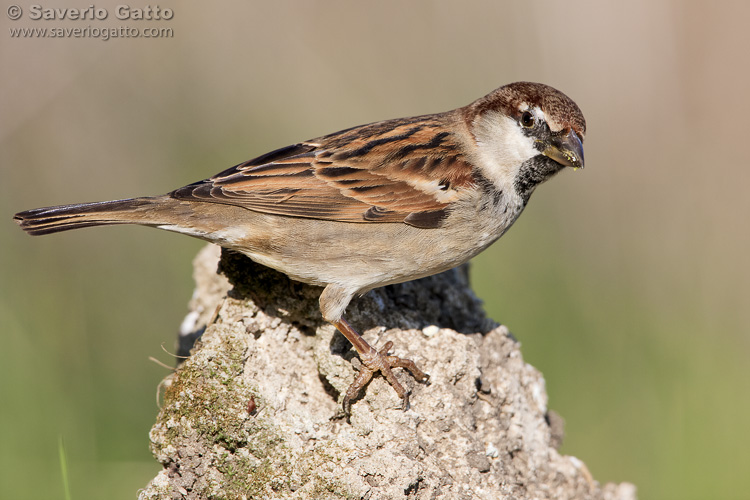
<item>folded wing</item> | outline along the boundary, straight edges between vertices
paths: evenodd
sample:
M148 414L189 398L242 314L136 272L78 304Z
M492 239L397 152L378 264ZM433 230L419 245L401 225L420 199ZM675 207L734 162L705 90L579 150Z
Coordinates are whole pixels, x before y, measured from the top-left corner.
M472 169L464 160L456 140L443 124L444 115L431 115L376 123L358 127L280 149L231 168L206 180L186 186L169 194L175 198L236 205L252 210L271 214L348 222L380 222L403 223L426 228L438 227L447 214L450 206L473 181Z

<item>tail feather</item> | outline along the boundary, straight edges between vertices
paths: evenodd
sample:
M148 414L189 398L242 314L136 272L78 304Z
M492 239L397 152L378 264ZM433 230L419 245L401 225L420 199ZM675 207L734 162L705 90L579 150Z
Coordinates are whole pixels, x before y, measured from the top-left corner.
M41 235L85 227L116 224L156 224L153 213L149 216L149 208L155 207L155 198L135 198L119 200L39 208L14 214L14 219L24 231L32 235Z

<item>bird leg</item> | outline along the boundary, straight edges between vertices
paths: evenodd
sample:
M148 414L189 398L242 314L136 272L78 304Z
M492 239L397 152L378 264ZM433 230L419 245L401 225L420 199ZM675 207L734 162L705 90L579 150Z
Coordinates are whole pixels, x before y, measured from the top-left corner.
M351 400L357 397L361 390L372 378L377 371L381 373L403 401L402 408L406 411L409 407L409 394L399 382L393 373L392 368L399 367L407 369L418 382L428 381L429 376L419 369L413 361L388 354L394 342L389 341L378 351L367 343L342 317L333 324L352 344L357 351L363 366L355 380L348 388L342 403L344 413L348 420L351 408Z

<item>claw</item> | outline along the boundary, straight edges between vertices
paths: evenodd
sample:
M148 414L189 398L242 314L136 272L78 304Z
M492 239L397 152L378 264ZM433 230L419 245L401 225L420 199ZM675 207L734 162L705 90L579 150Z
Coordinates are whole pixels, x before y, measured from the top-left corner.
M420 370L412 360L404 359L394 355L389 355L388 351L394 346L392 341L387 342L378 350L373 349L345 320L341 319L334 324L354 346L358 353L363 365L354 381L347 390L342 402L342 406L345 418L350 422L352 400L357 398L361 391L370 381L376 372L380 372L394 389L402 401L402 407L404 411L409 410L409 392L404 389L393 373L392 368L400 367L408 370L418 382L427 382L430 376Z

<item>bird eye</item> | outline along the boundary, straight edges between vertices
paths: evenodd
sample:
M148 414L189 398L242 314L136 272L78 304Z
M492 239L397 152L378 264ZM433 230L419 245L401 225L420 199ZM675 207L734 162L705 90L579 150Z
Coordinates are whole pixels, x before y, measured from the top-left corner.
M535 120L534 122L534 117L532 113L528 111L524 111L522 115L520 120L522 125L527 128L530 128L534 126Z

